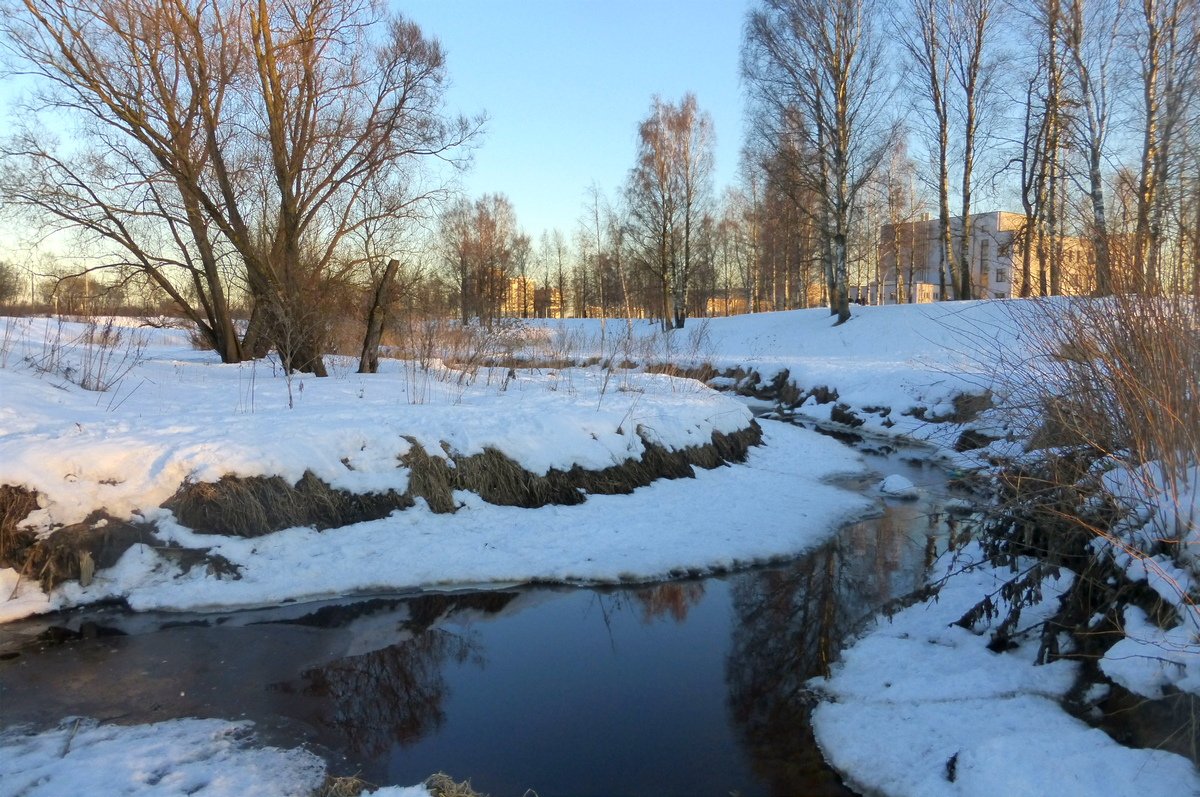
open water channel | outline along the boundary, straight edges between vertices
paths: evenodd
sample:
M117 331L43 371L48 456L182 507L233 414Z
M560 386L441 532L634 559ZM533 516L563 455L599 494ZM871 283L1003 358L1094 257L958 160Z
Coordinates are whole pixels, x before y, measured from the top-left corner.
M825 673L844 639L884 604L922 585L929 549L945 537L946 476L907 452L867 452L876 474L855 485L868 492L883 475L901 473L923 488L918 502L880 501L880 516L846 527L827 543L787 563L701 579L617 588L528 587L508 590L378 596L221 614L135 614L113 608L79 611L0 626L0 726L50 727L70 715L128 724L194 716L254 720L261 741L284 746L306 745L328 759L333 774L357 774L374 784L413 784L440 770L493 795L612 795L847 794L836 774L826 767L810 731L808 679Z

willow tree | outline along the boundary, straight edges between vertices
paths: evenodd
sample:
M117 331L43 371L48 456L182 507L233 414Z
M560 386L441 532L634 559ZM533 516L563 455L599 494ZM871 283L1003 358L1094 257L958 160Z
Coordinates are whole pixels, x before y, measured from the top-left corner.
M253 299L256 320L249 333L276 347L286 368L324 375L322 283L357 229L380 220L409 218L422 191L401 190L421 183L407 179L427 157L448 157L475 134L479 121L444 116L445 62L441 47L412 24L368 0L177 0L25 0L4 4L0 32L14 68L37 78L36 106L74 124L72 147L55 147L38 120L31 120L6 152L15 174L43 177L13 199L51 224L76 228L110 248L109 264L140 268L194 320L226 360L234 362L257 348L253 341L235 340L226 293L234 281ZM390 197L363 213L363 198L369 195Z
M786 133L798 137L799 173L819 202L815 213L820 229L831 313L842 323L849 319L848 255L853 216L859 204L859 196L889 151L899 131L885 107L890 96L880 8L876 0L765 0L749 14L742 70L769 116L789 124Z

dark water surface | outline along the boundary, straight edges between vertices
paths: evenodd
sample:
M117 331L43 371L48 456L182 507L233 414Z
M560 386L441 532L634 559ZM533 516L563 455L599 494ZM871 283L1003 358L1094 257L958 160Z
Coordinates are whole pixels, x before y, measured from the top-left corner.
M357 774L376 784L414 784L440 769L493 795L611 795L846 794L812 741L806 680L824 673L844 638L884 603L921 585L929 542L945 537L939 508L946 481L938 470L891 455L869 459L880 475L900 472L928 489L918 503L880 502L881 516L843 529L831 542L787 564L705 579L621 588L525 588L506 591L385 596L221 614L133 614L112 609L81 611L0 626L0 725L52 726L65 716L88 716L120 723L142 723L187 716L252 719L265 742L291 746L303 743L329 759L333 774Z

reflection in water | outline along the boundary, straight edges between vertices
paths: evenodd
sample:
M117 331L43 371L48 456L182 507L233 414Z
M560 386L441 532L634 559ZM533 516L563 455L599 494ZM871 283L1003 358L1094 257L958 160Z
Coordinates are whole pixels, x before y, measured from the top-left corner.
M701 580L592 590L534 588L511 592L388 596L211 615L135 615L109 608L0 626L0 721L54 724L70 713L141 723L180 715L252 719L271 745L307 744L329 755L334 773L358 772L375 783L410 783L440 768L473 778L481 790L519 794L528 785L548 793L845 794L837 776L825 766L809 729L808 679L827 673L845 636L890 600L921 585L927 542L945 531L925 503L889 505L882 516L844 529L832 542L787 565Z
M401 640L373 650L338 658L302 671L298 690L292 683L276 684L275 689L319 699L322 706L318 721L341 736L348 750L354 755L373 760L387 752L394 743L407 745L438 729L445 719L443 706L449 692L444 670L448 663L461 664L469 662L482 668L485 663L481 648L471 633L452 633L435 627L439 622L464 615L490 616L500 612L517 596L513 592L496 592L451 595L434 593L406 599L402 603L408 618L383 638L389 642L399 636ZM357 604L330 606L297 622L323 624L334 628L364 614Z
M633 590L632 597L642 610L642 623L647 624L669 616L677 623L684 623L691 608L700 602L705 593L704 583L697 581L666 583Z
M876 611L882 603L919 586L923 546L915 545L906 534L916 528L917 510L911 506L887 506L884 517L852 526L832 541L787 568L748 574L736 582L731 593L735 619L731 649L727 661L730 711L756 772L774 793L848 794L820 756L809 725L811 701L805 685L810 678L827 675L843 639Z
M439 630L430 630L419 634L413 639L362 655L344 658L301 673L304 695L327 700L321 721L340 734L353 754L373 759L386 752L393 743L408 744L437 729L445 719L442 704L449 690L442 669L449 662L462 663L471 658L482 667L483 662L478 646L466 637Z

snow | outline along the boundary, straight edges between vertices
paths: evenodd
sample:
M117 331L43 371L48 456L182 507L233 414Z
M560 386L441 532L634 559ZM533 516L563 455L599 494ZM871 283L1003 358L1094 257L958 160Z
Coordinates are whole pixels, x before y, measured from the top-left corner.
M677 571L727 569L796 554L825 540L832 529L871 510L870 501L823 482L825 476L858 472L864 467L856 453L832 439L795 427L772 423L766 431L766 445L752 450L746 465L698 471L695 479L662 480L628 495L594 496L577 506L548 506L536 511L487 504L471 493L456 494L463 507L452 515L435 515L422 505L387 518L322 532L300 527L253 539L200 536L176 524L166 510L147 511L167 539L188 546L205 546L243 568L239 579L219 578L198 567L183 575L145 544L130 548L115 568L100 572L86 589L72 581L48 598L34 584L23 582L19 602L0 603L0 610L12 615L115 596L125 597L133 608L189 610L270 604L287 599L309 600L338 594L401 588L551 580L567 582L614 582L668 577Z
M1112 646L1100 661L1100 666L1105 675L1129 691L1151 699L1161 698L1171 690L1200 693L1200 615L1196 607L1188 605L1180 609L1181 623L1170 629L1163 629L1149 621L1144 611L1134 606L1126 607L1124 614L1124 629L1125 637Z
M469 384L458 384L459 373L411 373L395 361L385 361L383 374L351 374L349 362L337 361L333 379L293 378L289 410L287 381L266 362L222 366L210 354L171 346L150 345L143 360L108 394L89 393L59 377L39 375L18 367L0 369L4 398L0 421L0 482L38 490L44 505L26 522L39 527L77 522L98 507L124 518L160 505L184 482L215 481L227 474L243 476L280 475L293 484L308 470L333 486L356 492L404 491L408 474L395 460L409 450L411 436L430 454L441 455L443 443L462 456L496 447L534 474L579 465L596 470L640 456L645 448L637 432L670 450L709 442L712 432L734 432L749 425L748 408L691 380L636 373L610 383L599 369L547 373L522 371L513 381L487 370ZM42 336L60 333L45 319L21 319L10 361L36 360ZM81 370L85 352L73 350L61 356Z
M907 500L913 500L919 498L919 489L907 478L899 474L891 474L878 484L879 492L889 497Z
M304 749L285 750L254 745L249 723L207 719L182 719L138 726L100 725L93 720L69 718L50 731L35 734L19 728L0 732L0 760L4 760L4 776L0 780L0 797L56 797L69 794L126 795L133 797L171 797L186 795L241 797L250 794L310 796L325 778L325 762ZM422 788L399 792L406 797L422 797L428 793Z
M752 449L746 463L650 485L623 496L589 496L584 504L531 510L489 505L472 493L456 493L457 513L436 515L422 503L383 519L324 531L295 527L252 540L195 534L160 507L181 485L225 476L281 476L295 483L307 470L335 487L356 492L405 491L410 473L397 461L416 444L435 457L499 450L531 472L606 467L642 455L647 440L675 451L748 426L748 405L710 389L770 383L782 370L802 390L827 386L865 422L856 432L933 441L956 468L977 468L985 457L1028 456L1000 417L986 413L971 426L997 440L978 452L951 453L962 424L934 422L955 414L955 397L1004 391L996 370L1024 355L1021 325L1057 306L1047 301L856 307L849 323L835 327L824 309L692 321L669 335L644 322L536 321L517 326L517 353L738 368L758 376L718 377L708 384L633 370L585 368L480 369L472 374L433 360L427 368L385 358L380 375L357 375L350 359L330 357L331 378L287 377L269 360L230 366L191 348L180 330L119 327L123 342L107 354L88 341L96 332L85 324L48 319L0 319L0 482L37 490L40 505L27 522L42 534L99 510L155 523L164 541L221 555L239 569L239 578L179 568L149 545L135 545L87 587L69 581L49 595L11 569L0 569L0 622L108 598L124 598L134 610L194 610L262 606L352 593L554 581L581 583L636 581L733 568L801 553L879 503L830 484L836 476L865 472L861 458L840 443L801 428L764 423L765 446ZM1066 714L1058 703L1076 676L1069 662L1034 666L1035 641L999 655L987 649L987 631L950 624L1006 575L978 565L951 577L938 599L881 619L846 652L829 680L812 684L824 699L814 712L814 731L829 761L858 788L886 795L1200 793L1193 764L1168 752L1128 749ZM1 793L242 794L261 781L271 793L306 793L324 773L314 755L252 745L246 725L210 719L123 728L84 721L38 735L11 729L0 735ZM1200 550L1200 469L1185 474L1181 495L1149 494L1141 487L1160 476L1149 462L1139 471L1115 469L1101 477L1113 495L1129 500L1130 521L1108 548L1115 561L1177 606L1179 624L1163 630L1133 607L1124 616L1126 635L1099 663L1106 676L1151 699L1173 689L1200 692L1200 616L1183 596L1193 585L1200 556L1178 562L1142 554L1130 541L1185 516L1183 550ZM1050 612L1068 577L1044 584L1045 601L1022 614L1024 628ZM834 404L809 398L796 415L828 424ZM875 494L903 498L917 488L893 473ZM80 389L78 381L113 382L103 394ZM413 797L424 788L377 791Z
M968 630L952 624L983 595L995 592L1010 574L986 566L964 567L980 552L973 546L942 566L956 571L934 601L916 605L878 623L845 653L829 679L812 682L824 700L813 712L814 733L830 764L845 775L856 789L890 795L1009 795L1013 794L1112 795L1181 794L1200 792L1200 778L1189 760L1169 752L1124 748L1105 733L1067 715L1057 702L1073 684L1075 665L1063 660L1035 667L1037 639L1022 639L1017 649L998 654L989 650L987 628ZM1044 601L1023 611L1022 627L1032 626L1052 612L1069 579L1044 581Z
M663 335L655 324L637 321L629 332L623 323L608 322L602 340L600 322L593 319L542 320L528 322L541 332L530 336L532 349L549 338L570 338L579 342L581 355L620 358L630 349L643 360L690 365L710 364L719 370L738 368L756 371L765 384L786 369L790 380L804 390L824 386L836 389L840 401L855 407L888 408L888 414L864 417L868 430L890 435L938 439L946 430L908 414L923 407L928 418L953 414L953 397L964 393L976 395L998 388L994 365L1003 358L1019 359L1027 341L1017 322L1030 323L1058 300L1042 300L1035 302L1000 302L984 301L884 306L855 306L850 321L835 327L826 308L690 320L684 329ZM808 405L799 414L826 420L832 405Z
M385 360L383 374L359 375L337 360L331 379L294 378L292 385L268 364L219 365L206 353L180 347L170 333L160 345L149 332L141 361L109 395L88 392L59 377L19 366L44 348L46 335L83 338L83 330L65 334L46 319L21 319L3 379L5 433L0 438L0 482L37 490L40 507L25 522L41 530L81 520L95 509L155 523L162 541L218 553L240 568L240 578L221 577L199 566L184 574L148 545L136 545L86 587L71 581L46 596L34 582L0 569L0 621L108 598L124 598L136 609L202 609L259 605L365 591L553 580L571 583L648 580L688 571L704 572L794 555L822 541L841 524L870 511L870 501L825 483L832 476L862 471L860 457L834 440L776 423L745 465L698 472L696 479L657 482L628 496L590 496L585 504L529 510L489 505L467 492L455 497L461 508L453 515L434 515L423 503L384 519L321 532L297 527L252 540L197 534L179 525L162 505L182 484L236 476L279 475L294 483L307 469L333 486L357 492L406 489L408 470L397 461L415 441L433 456L468 455L495 447L533 473L579 466L596 470L642 455L646 440L672 450L708 443L714 432L729 433L748 427L752 416L745 404L691 380L632 371L613 377L597 369L482 371L472 380L461 372L426 373L403 363ZM59 354L60 361L84 363L82 351ZM422 403L408 400L421 382Z

